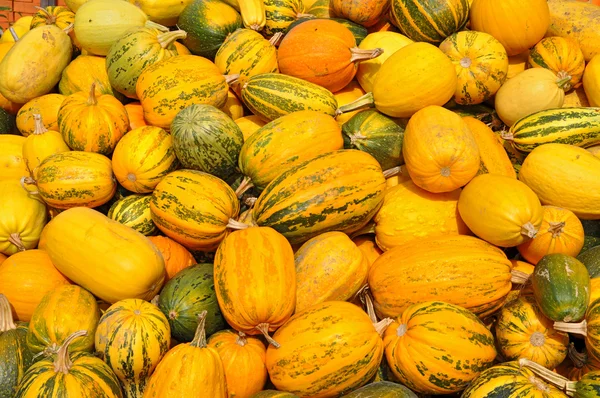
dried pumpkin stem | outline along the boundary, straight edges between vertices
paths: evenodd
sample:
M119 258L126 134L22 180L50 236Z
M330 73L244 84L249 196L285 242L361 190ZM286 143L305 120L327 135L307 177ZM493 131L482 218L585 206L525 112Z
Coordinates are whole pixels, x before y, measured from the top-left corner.
M36 185L37 183L33 178L23 176L25 177L21 177L20 182L21 187L26 191L31 194L39 194L39 191L30 191L24 186L27 185Z
M247 345L248 342L246 338L246 334L240 331L239 333L238 331L238 335L236 339L236 344L243 346Z
M369 49L361 49L356 47L351 49L351 61L352 63L361 61L368 60L375 58L381 55L385 51L381 48Z
M151 300L151 304L156 305L154 306L158 306L159 301L160 297L160 295L155 295L153 299Z
M401 166L397 166L383 171L383 174L386 179L397 175L402 175L402 170Z
M267 323L262 323L258 325L254 328L261 332L269 344L273 345L276 348L280 348L280 344L271 337L269 335L269 324Z
M374 98L372 92L369 92L352 102L345 105L341 106L336 110L335 115L338 116L344 113L356 110L366 106L370 107L374 107Z
M357 295L364 307L367 313L373 324L377 324L377 317L375 312L372 298L369 291L370 289L368 285L364 285L357 293Z
M62 29L66 34L70 34L71 32L74 28L74 23L72 23L70 24L64 28Z
M530 275L522 271L518 270L512 270L511 273L511 281L514 285L515 284L523 285L527 283L530 277Z
M576 368L580 369L584 367L588 361L588 358L587 353L584 352L582 353L576 350L574 343L570 343L568 350L568 356L569 358L573 363Z
M514 135L508 131L502 131L500 135L503 140L509 141L513 141L514 139Z
M250 227L250 225L238 221L231 218L230 218L227 225L226 224L226 228L228 228L236 230L241 230L246 229Z
M587 336L587 322L588 321L584 320L578 323L558 322L554 322L553 327L556 331L560 331L563 332L576 334L584 336Z
M554 385L562 390L566 388L569 382L568 379L558 374L553 372L539 364L535 362L525 358L520 358L519 363L520 367L524 367L532 371L536 375L541 378L545 381Z
M559 222L550 222L549 225L548 232L552 233L552 237L555 238L559 237L564 230L566 223L563 221Z
M11 28L10 26L9 31L15 42L16 42L20 39L19 38L16 32L12 26Z
M254 186L250 177L246 176L245 176L238 187L235 191L236 197L241 198L245 192L246 192Z
M273 46L277 46L279 42L283 37L284 36L283 32L277 32L269 39L269 43Z
M68 374L72 364L69 354L68 349L71 343L76 339L82 336L86 336L88 332L85 330L80 330L68 336L58 350L57 356L54 362L54 371L57 373L61 372L64 374Z
M163 49L165 49L175 41L181 39L185 39L187 36L187 32L186 32L182 30L179 30L175 31L163 33L162 33L157 36L157 40L160 45Z
M255 204L258 199L259 198L253 197L249 197L245 199L244 203L251 208L253 208Z
M562 90L567 91L569 90L566 87L568 84L570 88L570 86L569 83L571 79L571 76L568 75L564 76L561 77L559 73L556 83L560 89L564 89Z
M526 224L522 225L521 230L521 234L528 237L532 239L536 237L538 231L535 227L531 222L527 222Z
M314 19L315 17L315 15L307 13L298 13L296 16L297 19L304 18L309 18Z
M169 28L162 25L149 20L147 20L144 27L153 28L163 32L168 32L169 30Z
M240 76L239 74L234 74L230 75L224 75L227 85L232 85L236 83L239 80Z
M56 16L55 16L48 12L45 8L37 6L35 6L36 9L43 14L46 20L46 25L50 25L55 24L56 20Z
M87 104L93 106L97 105L98 102L96 96L96 82L94 81L91 86L87 103L89 103Z
M19 251L26 251L26 249L23 243L19 233L11 233L8 238L9 243L14 244L12 245L16 246Z
M47 129L43 124L42 118L40 114L34 114L33 117L34 115L35 128L33 134L36 135L40 135L45 133L49 131Z
M377 332L380 336L383 336L383 334L390 324L394 322L395 321L391 318L385 318L380 321L376 323L374 323L374 326Z
M16 325L13 318L11 309L10 304L7 298L4 294L0 294L0 333L16 329Z
M196 329L194 337L190 345L194 347L203 348L207 346L205 326L207 311L205 310L198 314L198 325Z

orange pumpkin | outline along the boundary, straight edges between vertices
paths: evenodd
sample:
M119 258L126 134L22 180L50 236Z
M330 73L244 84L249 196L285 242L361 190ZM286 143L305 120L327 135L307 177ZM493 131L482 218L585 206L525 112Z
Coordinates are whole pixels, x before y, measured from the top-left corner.
M126 104L125 107L129 120L129 130L133 130L139 127L146 126L147 124L144 118L143 109L140 102L131 102L133 103Z
M581 222L571 210L553 206L543 206L543 220L540 229L535 237L518 246L518 250L525 259L533 264L537 264L539 260L547 254L556 253L566 254L574 257L578 255L582 248L584 243L584 230Z
M543 39L529 52L528 63L530 67L537 68L545 68L550 70L555 73L560 80L570 78L569 82L563 86L565 92L577 87L582 80L585 68L585 62L584 55L577 42L570 39L559 37L548 37Z
M181 270L197 263L197 262L191 253L182 245L167 237L159 236L150 236L148 237L161 253L164 260L167 275L165 279L165 283Z
M331 5L336 16L347 19L363 26L368 27L375 25L383 18L389 7L389 1L385 0L332 0Z
M36 124L34 115L39 114L44 122L44 125L48 130L59 131L57 120L59 110L66 97L60 94L48 94L35 98L23 105L17 114L16 122L19 132L24 136L28 136L34 133L36 129Z
M478 172L480 165L480 156L477 144L467 125L460 116L444 108L435 105L426 107L413 115L410 120L405 131L403 146L403 154L407 170L415 184L421 188L433 193L448 192L453 191L467 184Z
M383 252L377 245L373 236L371 235L360 235L352 240L361 251L367 260L370 267L375 261Z
M368 50L357 49L355 38L349 29L337 22L325 19L317 19L304 22L293 28L284 38L279 46L278 55L279 68L281 73L306 80L324 87L333 92L341 90L354 78L358 68L357 63L362 60L372 59L381 54L380 49Z
M0 254L0 265L8 258L7 256L1 253Z

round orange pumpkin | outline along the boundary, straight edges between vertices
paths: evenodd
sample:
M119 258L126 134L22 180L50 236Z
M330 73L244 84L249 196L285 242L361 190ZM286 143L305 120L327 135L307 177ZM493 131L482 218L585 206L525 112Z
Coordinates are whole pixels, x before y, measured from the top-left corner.
M385 0L362 0L358 1L340 0L332 0L331 3L333 10L336 16L347 19L363 26L368 27L375 25L383 18L389 7L389 1Z
M164 261L167 275L165 279L165 283L181 270L197 263L197 262L191 253L182 245L167 237L159 236L149 236L148 238L150 239L162 254Z
M381 54L380 49L368 50L363 50L356 47L356 41L351 31L339 23L331 20L317 19L304 22L293 28L284 38L279 46L278 55L279 68L281 73L300 78L324 87L333 92L341 90L354 78L358 68L357 63L362 60L371 59Z
M126 104L125 107L129 120L129 130L133 130L139 127L142 127L147 125L146 121L145 121L143 113L143 109L140 102L131 102L133 103Z

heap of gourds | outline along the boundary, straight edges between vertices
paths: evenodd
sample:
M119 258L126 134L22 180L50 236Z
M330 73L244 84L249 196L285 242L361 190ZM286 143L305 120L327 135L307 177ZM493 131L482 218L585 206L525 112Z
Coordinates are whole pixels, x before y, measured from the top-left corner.
M464 397L600 397L600 1L562 0L66 0L68 7L42 7L34 16L21 18L0 37L0 397L212 398L289 397L409 397L452 394Z

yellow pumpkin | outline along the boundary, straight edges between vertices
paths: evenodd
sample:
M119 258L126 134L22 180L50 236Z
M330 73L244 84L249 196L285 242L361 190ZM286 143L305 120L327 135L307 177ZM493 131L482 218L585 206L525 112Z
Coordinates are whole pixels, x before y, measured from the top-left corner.
M244 116L244 110L242 102L240 101L232 90L228 90L226 103L220 109L229 116L232 120L236 120Z
M28 175L28 170L22 155L22 148L25 142L26 138L21 136L3 134L5 135L0 135L0 181L7 180L18 180L22 177Z
M462 191L458 204L458 209L462 218L471 231L481 238L497 246L504 247L513 247L535 237L541 227L543 219L543 209L537 196L529 187L516 179L500 175L488 174L483 174L474 178Z
M118 98L123 98L123 96L111 87L107 72L106 61L104 57L89 55L81 55L76 58L63 70L61 79L58 86L59 92L65 96L71 95L81 91L88 91L92 84L96 82L96 95L99 96L103 94L107 94L114 95Z
M148 17L149 20L165 26L172 26L176 25L179 16L185 7L194 0L129 0L129 2L140 8Z
M411 39L399 33L387 31L377 32L368 34L361 42L358 47L361 49L368 49L379 48L383 49L383 53L377 57L369 60L365 60L359 63L356 78L365 92L369 92L373 91L373 86L376 75L384 62L398 50L410 44L415 43Z
M66 97L60 94L46 94L30 101L23 105L17 114L16 123L21 134L26 137L34 133L36 129L35 114L39 114L44 122L44 125L48 130L59 131L58 124L58 113L61 105Z
M16 21L12 26L12 27L16 34L18 38L22 38L26 33L30 31L31 22L34 16L30 15L28 16L23 16ZM3 34L0 38L0 43L14 43L15 39L14 38L8 29L6 29Z
M563 88L565 92L573 88L578 86L582 79L585 67L585 61L583 53L577 43L573 40L560 37L548 37L543 39L530 50L528 60L529 66L535 68L545 68L554 72L559 79L570 78Z
M333 94L337 102L338 106L342 106L350 103L365 95L365 91L361 87L354 79L347 86ZM341 125L348 121L353 116L361 110L355 110L357 111L347 112L337 116L336 119L339 125Z
M500 41L509 56L517 55L527 50L543 38L550 24L550 14L548 5L546 0L505 0L501 1L493 0L474 0L471 6L470 13L471 30L489 33Z
M543 221L539 231L535 238L524 243L518 246L518 250L525 259L533 264L537 264L539 260L547 254L556 253L560 253L575 257L580 253L584 243L584 230L581 221L569 210L553 206L543 206Z
M2 197L2 205L0 208L0 253L11 255L21 250L33 249L37 246L40 235L47 221L46 207L44 202L35 195L31 195L21 187L18 179L12 180L0 181L0 197Z
M454 96L456 103L464 105L480 104L493 96L500 88L506 79L506 75L508 71L508 57L502 44L492 36L486 33L471 31L461 31L450 36L441 43L440 48L451 60L455 66L458 82Z
M532 68L524 71L507 81L498 91L495 98L495 108L499 116L506 125L510 127L518 120L533 113L543 110L562 107L565 95L564 90L564 85L569 83L570 77L559 78L550 70L542 68Z
M368 261L361 251L347 235L341 232L333 231L319 235L305 242L295 253L296 279L296 312L300 312L313 305L327 301L345 301L353 297L366 282L369 265Z
M245 141L255 132L267 123L258 116L254 115L250 115L236 119L235 122L238 126L242 132Z
M590 105L596 107L600 106L600 53L592 58L586 67L585 72L583 78L583 86L588 100Z
M467 125L460 116L444 108L437 106L428 106L415 114L410 120L405 131L402 151L408 173L417 186L433 193L450 192L467 184L478 172L480 165L480 157L478 148L475 140Z
M23 146L23 157L31 175L35 177L35 173L38 166L48 157L54 154L64 152L71 151L64 141L60 133L56 131L49 131L44 125L41 116L35 113L34 117L36 125L35 131L27 137Z
M352 240L361 251L367 260L370 268L375 261L383 252L378 246L374 238L370 235L360 235Z

